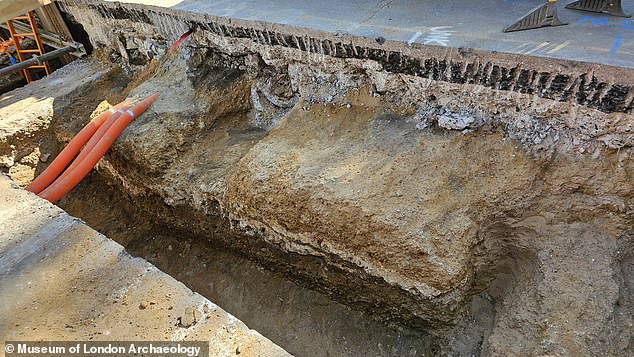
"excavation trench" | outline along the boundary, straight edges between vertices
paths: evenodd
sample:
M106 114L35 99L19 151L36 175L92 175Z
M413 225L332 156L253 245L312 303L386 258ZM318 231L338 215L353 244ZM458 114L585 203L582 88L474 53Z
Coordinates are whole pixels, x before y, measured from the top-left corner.
M220 244L211 237L197 236L188 231L176 230L172 226L155 222L147 212L140 210L127 194L110 185L99 174L91 174L74 192L58 204L68 212L83 219L92 227L123 245L130 254L144 258L192 289L211 300L295 356L367 356L371 355L400 356L418 356L434 354L439 350L438 342L427 332L378 321L359 310L336 302L321 293L303 287L289 280L283 274L271 270L239 253Z
M634 75L629 69L471 51L459 51L337 36L303 29L96 1L61 1L65 16L83 26L96 50L92 58L8 98L5 103L58 90L51 112L35 129L4 136L1 147L4 170L25 185L76 132L103 98L112 102L161 90L162 94L147 113L132 123L87 180L59 205L212 300L290 352L299 355L626 355L632 352L632 265L634 197L634 120L632 114ZM197 30L178 52L164 54L168 44L190 26ZM60 80L83 72L93 80L62 90Z
M188 47L189 57L178 54L147 64L131 77L117 69L87 88L117 101L127 95L162 88L164 94L148 114L134 122L86 182L58 204L73 214L205 296L295 355L410 355L520 353L527 348L628 350L631 275L621 273L631 268L631 209L631 150L612 150L590 139L582 143L592 155L582 155L550 137L572 135L564 131L546 134L539 145L510 135L540 135L528 118L524 128L511 128L494 116L486 121L466 108L442 107L447 91L440 86L425 90L426 106L404 104L404 98L380 93L365 81L347 83L323 74L304 76L309 87L305 96L295 92L290 66L272 67L249 55L232 56L208 47ZM99 98L78 98L80 102L59 110L49 130L58 141L41 147L54 154L73 136ZM589 342L564 346L539 337L548 328L574 335L579 328L568 306L608 320L583 328L613 337L604 344ZM513 114L516 106L536 99L520 97L508 105ZM523 339L524 347L506 344L509 339ZM448 129L463 122L472 123L460 130ZM294 71L314 70L302 65Z

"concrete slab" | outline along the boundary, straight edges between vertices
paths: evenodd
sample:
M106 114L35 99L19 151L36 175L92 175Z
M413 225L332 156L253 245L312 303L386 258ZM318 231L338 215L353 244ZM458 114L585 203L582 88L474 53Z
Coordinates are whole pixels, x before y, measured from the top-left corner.
M343 0L335 2L326 0L308 1L258 0L224 0L202 1L198 0L168 1L134 0L121 2L140 3L220 16L285 24L319 30L415 43L458 48L470 48L518 54L566 59L634 68L634 20L600 14L563 9L569 1L558 1L560 19L570 25L558 27L503 34L502 29L536 6L543 4L544 0L485 0L481 1L437 0L420 1L412 0ZM622 0L625 12L634 13L634 0Z
M187 340L209 342L211 356L289 356L285 351L209 301L142 259L130 257L122 246L100 234L55 206L26 191L20 189L5 176L0 174L0 302L0 341L17 340L30 340L124 341L133 340L176 341ZM188 327L181 323L188 315L195 316L196 323Z
M13 141L17 137L30 137L43 126L48 126L53 117L55 108L53 102L57 100L61 100L73 92L80 91L88 84L93 83L113 68L82 60L73 63L56 71L50 76L41 81L37 81L32 85L19 88L14 91L0 95L0 120L3 124L0 128L0 142L4 143Z

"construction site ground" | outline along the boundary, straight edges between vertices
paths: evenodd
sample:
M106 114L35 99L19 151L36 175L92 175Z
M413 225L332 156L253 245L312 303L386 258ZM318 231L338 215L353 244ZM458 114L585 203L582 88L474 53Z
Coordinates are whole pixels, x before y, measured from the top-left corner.
M503 34L499 31L507 22L494 19L495 8L469 2L475 13L489 12L476 32L465 30L476 19L453 15L454 25L435 21L448 17L450 2L395 1L341 2L338 12L323 1L276 8L269 1L151 2L159 7L94 0L60 0L59 5L68 20L95 46L91 56L58 69L49 77L0 96L0 170L15 182L1 181L2 217L0 266L8 309L26 311L32 306L61 304L63 312L35 326L41 334L23 330L25 323L8 319L0 325L0 336L45 338L68 330L68 337L107 340L128 317L143 320L130 333L171 339L200 337L225 349L222 355L243 354L250 345L256 355L340 356L568 356L591 355L627 356L634 354L634 115L634 72L628 35L611 54L617 25L597 26L590 49L583 54L579 29L590 26L587 22L529 33ZM56 203L63 211L18 188L28 185L92 117L126 98L143 98L157 91L161 94L148 111L131 123L93 170L71 193ZM80 276L70 292L19 300L31 284L44 284L66 266ZM175 321L189 304L197 305L208 323L182 328ZM231 314L258 333L237 322L237 332L218 342L196 329L225 329ZM22 242L61 242L52 258L43 250L30 251ZM59 221L82 233L50 235L40 225L57 225ZM113 302L110 292L131 285L128 306ZM510 13L521 13L534 2L496 2ZM174 289L174 308L155 291L157 283ZM425 38L440 25L449 43L425 43ZM88 309L84 320L62 306L68 301ZM78 271L86 265L103 265L114 260L121 268ZM417 11L428 13L429 24L402 25L414 20ZM167 50L187 29L195 30L175 51ZM222 319L215 321L202 307L211 304ZM238 348L235 343L242 334L254 339ZM512 50L528 42L527 50ZM83 219L90 228L67 214Z

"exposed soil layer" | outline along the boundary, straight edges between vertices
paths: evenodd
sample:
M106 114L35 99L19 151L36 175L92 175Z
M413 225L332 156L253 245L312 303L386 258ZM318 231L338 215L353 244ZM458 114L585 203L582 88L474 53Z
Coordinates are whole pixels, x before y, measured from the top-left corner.
M96 48L117 49L101 56L125 69L109 71L117 86L95 82L96 94L104 97L143 96L160 89L162 94L149 111L129 126L97 169L104 181L128 198L112 200L112 207L129 206L135 217L150 219L130 236L123 230L131 221L109 228L106 219L121 220L115 216L87 214L87 183L64 205L124 242L128 248L203 291L206 285L200 276L235 258L247 271L258 265L273 271L277 288L287 284L279 276L381 320L402 326L407 343L359 350L359 354L380 351L397 355L414 351L455 355L626 355L634 353L632 285L634 193L634 119L631 113L633 71L613 68L544 60L528 60L521 66L576 78L589 72L605 85L590 90L597 101L577 99L589 95L574 79L564 83L572 95L546 95L563 82L552 77L532 92L514 89L522 74L508 88L469 80L453 80L445 74L431 77L398 69L380 58L343 56L295 46L272 45L258 29L290 31L277 25L234 23L227 31L200 25L200 14L190 18L200 26L182 51L161 55L172 34L182 30L185 13L129 6L65 1L65 10L84 26ZM18 141L18 146L36 148L51 131L63 144L95 107L67 105L42 124L34 140ZM514 58L473 52L474 61L494 61L510 71ZM334 303L327 313L316 313L324 321L337 313L354 322L361 317ZM439 54L435 48L400 49L417 56ZM230 268L226 279L258 283L248 272L238 279ZM368 338L345 323L339 327L356 339ZM206 245L219 260L218 266L204 260ZM337 355L352 345L331 343L329 351ZM221 300L221 282L205 291ZM243 25L255 28L249 36L242 36L236 28ZM255 328L267 321L254 322L222 305ZM318 301L324 297L298 288L297 292ZM275 342L293 352L284 342L290 335L280 334ZM356 52L366 39L348 39ZM23 165L40 171L45 163L34 161ZM319 326L310 331L326 339L326 329ZM204 18L221 23L220 29L229 28L225 20ZM368 331L398 331L375 326ZM2 145L15 145L13 135ZM252 305L236 304L236 311ZM290 307L303 300L295 296Z
M71 214L82 218L92 227L123 245L130 254L143 257L190 288L218 304L245 323L296 356L412 356L435 355L440 348L437 339L426 333L399 326L389 326L375 320L363 312L330 300L324 295L291 282L282 275L263 268L238 252L226 248L210 237L193 236L190 231L179 231L168 225L157 223L135 204L127 194L107 184L104 178L94 172L68 196L59 202L59 206Z
M142 259L131 257L122 246L100 234L78 219L70 216L59 208L20 188L4 175L0 174L0 283L0 339L7 341L42 341L40 346L46 346L48 341L84 341L99 342L104 348L114 341L144 340L149 341L207 341L209 356L280 357L290 355L199 294L193 292L181 283ZM69 353L55 353L61 356ZM197 354L189 349L191 355Z

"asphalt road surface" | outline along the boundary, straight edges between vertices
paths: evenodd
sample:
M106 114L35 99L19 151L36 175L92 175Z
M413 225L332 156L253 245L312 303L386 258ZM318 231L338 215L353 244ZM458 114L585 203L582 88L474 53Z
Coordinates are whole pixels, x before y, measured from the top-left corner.
M563 8L573 0L561 0L557 3L560 19L569 25L503 34L502 29L533 8L544 3L544 0L358 0L339 0L335 1L317 0L286 1L280 0L161 0L157 1L141 0L123 1L137 2L220 16L287 24L332 32L345 33L370 37L383 37L387 39L453 47L466 47L504 52L575 60L634 68L634 18L624 18L595 13L577 11ZM626 0L622 2L625 12L634 14L634 0Z

